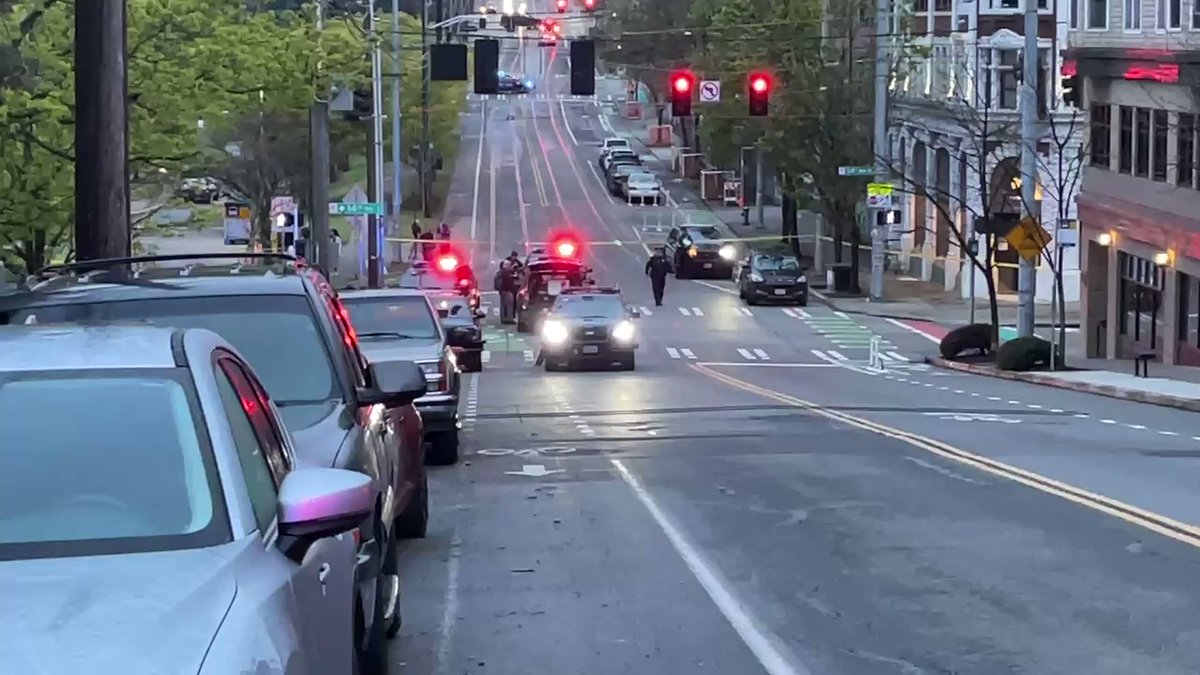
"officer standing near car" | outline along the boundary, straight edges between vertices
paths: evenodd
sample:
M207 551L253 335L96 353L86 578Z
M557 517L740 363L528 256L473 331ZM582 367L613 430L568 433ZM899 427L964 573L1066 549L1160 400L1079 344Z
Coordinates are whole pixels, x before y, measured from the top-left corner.
M651 258L647 262L645 268L646 275L650 277L656 306L662 306L662 301L665 288L665 284L670 265L665 256L665 252L662 247L658 247Z
M513 250L507 258L502 261L498 273L498 286L501 308L501 324L507 324L515 323L515 309L516 294L519 287L521 263L517 252Z

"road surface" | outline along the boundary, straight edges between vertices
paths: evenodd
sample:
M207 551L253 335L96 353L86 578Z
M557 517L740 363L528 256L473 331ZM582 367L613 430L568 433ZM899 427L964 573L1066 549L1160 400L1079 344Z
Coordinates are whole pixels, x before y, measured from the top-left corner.
M654 308L643 269L647 246L666 237L655 224L673 208L629 207L608 196L594 166L598 142L608 134L598 105L566 96L566 49L544 49L549 68L539 75L536 43L527 47L526 69L540 84L535 95L470 101L448 220L469 245L481 278L489 281L495 260L566 225L589 238L600 284L619 284L632 305L650 309L639 323L642 344L636 372L545 373L531 364L536 340L502 332L491 317L487 370L466 383L464 463L433 473L431 535L403 548L405 627L391 654L396 673L528 675L708 673L735 674L1112 673L1193 674L1200 659L1200 593L1194 583L1200 543L1200 418L1190 413L918 366L936 345L915 325L836 312L815 302L807 308L744 307L726 280L668 282L666 307ZM881 339L883 369L867 367L871 337ZM519 49L508 43L501 68L518 71Z

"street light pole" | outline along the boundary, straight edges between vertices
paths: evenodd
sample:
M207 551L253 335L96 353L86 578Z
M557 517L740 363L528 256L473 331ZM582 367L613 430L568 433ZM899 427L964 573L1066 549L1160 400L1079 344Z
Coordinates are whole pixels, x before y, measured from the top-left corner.
M315 91L310 111L310 154L312 178L310 196L310 240L307 245L311 248L312 261L329 275L338 266L332 258L337 253L332 244L328 209L330 184L329 111L328 91ZM328 0L318 0L316 22L318 46L323 32ZM322 87L325 80L323 76L324 62L319 62L317 68L317 85Z
M420 160L420 180L422 211L424 218L431 218L431 207L430 200L431 190L429 185L430 169L430 162L429 149L431 132L430 127L430 53L428 35L428 0L421 0L422 11L421 16L421 42L422 94L422 136L419 154Z
M1021 106L1021 188L1024 218L1035 222L1037 171L1036 159L1037 83L1040 60L1038 45L1038 0L1025 0L1024 25L1023 83L1020 100ZM1033 261L1022 257L1019 264L1018 289L1018 336L1025 337L1034 335L1035 323L1036 268Z
M400 0L392 0L392 42L394 73L392 85L391 109L393 181L393 193L392 204L394 232L398 234L402 226L401 220L403 196L402 189L403 156L402 133L401 88L402 56L400 29ZM397 253L396 259L402 257Z
M75 118L75 248L77 260L130 256L131 246L128 132L127 39L126 0L90 0L77 3L75 10Z
M873 150L875 155L875 182L886 183L889 179L890 148L887 136L888 79L890 64L888 46L890 27L889 15L891 7L891 0L877 0L876 7L875 66ZM883 300L886 232L886 225L880 224L879 218L872 222L870 298L874 300ZM879 215L877 210L872 216ZM857 250L852 255L859 255Z
M370 161L375 169L372 178L372 201L379 203L384 202L382 98L383 94L382 77L382 63L375 0L369 0L369 37L371 45L372 85L372 149ZM368 219L369 226L368 253L368 286L377 289L381 284L381 216L371 215Z

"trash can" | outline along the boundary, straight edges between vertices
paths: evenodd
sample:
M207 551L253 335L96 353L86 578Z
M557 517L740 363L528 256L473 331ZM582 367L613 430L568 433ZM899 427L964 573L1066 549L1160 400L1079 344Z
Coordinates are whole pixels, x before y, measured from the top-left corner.
M834 292L843 293L849 292L851 285L851 279L852 269L850 263L837 263L829 266L829 269L832 274Z

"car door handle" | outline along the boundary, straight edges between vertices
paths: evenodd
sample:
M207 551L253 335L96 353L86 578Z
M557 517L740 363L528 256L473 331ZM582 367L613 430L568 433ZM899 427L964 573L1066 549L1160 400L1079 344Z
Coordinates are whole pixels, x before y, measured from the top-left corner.
M321 584L325 584L328 576L331 570L329 563L325 563L320 566L318 574L318 579Z

